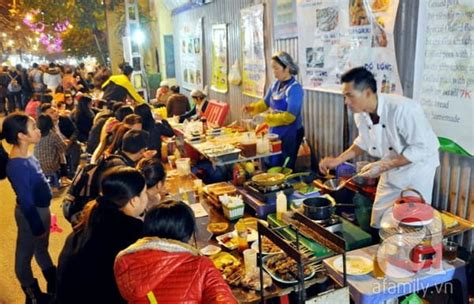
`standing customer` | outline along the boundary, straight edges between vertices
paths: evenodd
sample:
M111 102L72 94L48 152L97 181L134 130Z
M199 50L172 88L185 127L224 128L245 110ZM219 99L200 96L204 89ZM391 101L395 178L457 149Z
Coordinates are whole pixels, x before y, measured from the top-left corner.
M361 171L364 176L374 178L380 176L375 199L373 206L370 225L374 228L380 228L380 223L384 212L393 206L394 200L400 196L400 192L408 187L418 190L423 196L427 203L431 204L432 193L436 169L439 165L438 140L427 119L420 104L406 97L388 94L377 94L377 85L373 74L361 66L350 70L341 76L342 92L345 98L345 103L354 114L354 119L359 132L351 147L336 157L327 157L321 160L319 167L322 172L335 167L344 162L360 155L365 151L372 156L381 159L363 167Z
M59 190L60 184L59 180L60 174L61 162L67 147L66 143L63 141L55 131L54 123L51 117L45 114L41 114L38 118L38 127L41 132L41 139L37 145L36 143L34 154L38 160L45 175L50 178L50 185L53 189L53 192Z
M270 112L262 115L262 119L270 126L270 133L278 134L282 142L282 154L270 158L270 166L281 166L285 158L289 157L288 167L294 169L297 153L304 135L304 131L301 112L302 108L304 92L302 87L295 77L298 73L299 68L288 53L279 51L273 55L271 65L274 76L276 80L269 89L263 100L244 106L244 111L253 115L259 114L270 108Z
M6 174L17 196L15 212L15 218L18 230L15 257L15 269L16 275L26 296L26 303L49 303L50 296L42 292L32 272L31 261L34 256L41 269L48 284L47 289L48 293L54 293L56 282L56 269L48 252L50 219L50 202L52 197L51 190L36 158L29 153L29 146L36 144L41 140L41 134L33 118L23 113L12 113L5 118L1 135L12 147L6 167Z
M117 255L114 268L115 276L120 293L130 303L217 303L228 304L237 303L229 287L220 273L209 258L200 256L198 249L188 244L196 229L194 215L191 208L183 202L170 201L159 204L147 212L144 225L144 237Z
M127 167L119 166L106 171L101 182L102 194L96 200L89 203L85 206L84 214L74 232L69 235L59 258L58 275L58 288L57 299L59 304L83 304L126 303L120 295L114 279L113 267L115 258L118 252L124 249L137 240L142 236L143 228L142 215L147 204L147 198L145 181L142 175L135 169Z
M89 96L82 95L80 98L76 108L71 115L72 119L76 126L77 130L77 139L79 142L86 143L93 125L94 113L92 110L92 100Z

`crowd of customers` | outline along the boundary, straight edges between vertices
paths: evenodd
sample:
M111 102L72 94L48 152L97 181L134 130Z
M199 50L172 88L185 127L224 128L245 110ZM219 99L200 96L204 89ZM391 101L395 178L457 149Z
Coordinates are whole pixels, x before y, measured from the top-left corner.
M166 119L155 113L153 107L167 107L169 115L197 119L204 111L207 105L204 92L192 92L194 103L190 104L186 96L179 94L179 87L163 82L154 101L147 104L130 83L133 70L128 64L120 65L121 74L112 75L107 68L98 67L91 73L81 64L75 68L52 63L47 66L34 65L28 70L19 65L13 68L3 67L0 73L0 114L5 116L0 134L0 178L8 178L16 195L15 219L17 226L17 238L15 252L15 273L26 299L25 303L143 303L147 301L154 303L180 303L188 301L195 303L237 303L231 291L209 259L201 256L191 240L196 228L193 211L183 202L166 200L165 173L161 160L162 138L174 136L173 129ZM80 199L71 195L73 187L87 187L87 196L81 196L83 205L70 216L71 205L63 204L64 215L74 230L67 238L56 264L48 251L51 218L50 203L56 192L67 186L69 203ZM32 270L33 256L39 265L47 284L46 290L42 290ZM83 185L77 185L86 171L90 182ZM3 140L12 146L9 153L3 148Z

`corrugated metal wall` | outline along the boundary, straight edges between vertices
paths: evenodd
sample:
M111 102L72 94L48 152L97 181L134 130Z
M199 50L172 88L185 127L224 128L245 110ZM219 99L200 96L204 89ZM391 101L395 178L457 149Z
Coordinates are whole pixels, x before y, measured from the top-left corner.
M211 80L211 38L210 36L212 25L225 23L228 24L228 56L229 68L238 59L241 65L240 20L240 9L266 2L263 0L217 0L209 4L184 12L173 17L173 25L176 30L174 33L177 70L180 71L179 48L179 30L185 24L196 21L203 16L204 42L205 55L204 62L204 84L210 84ZM255 101L256 99L242 94L240 86L229 85L229 91L226 95L209 90L209 99L216 99L230 103L230 116L227 121L240 120L242 106L247 103ZM267 15L267 11L265 8L264 29L265 34L271 33ZM265 48L267 59L271 55L267 44L271 42L271 37L265 36L266 42ZM181 84L181 74L177 72L177 82ZM185 89L183 93L188 94ZM269 80L267 75L267 85Z
M303 111L306 136L312 145L317 148L319 155L335 155L343 151L346 146L351 143L357 132L352 119L352 115L345 116L342 95L309 90L305 90L305 97ZM436 176L433 200L433 206L444 210L448 210L464 218L474 221L474 211L471 211L474 204L474 191L471 190L474 184L473 170L474 166L474 159L462 157L447 153L440 153L441 165ZM175 29L179 29L184 22L204 17L204 37L206 53L205 63L205 83L210 83L210 39L209 34L213 23L228 23L229 55L229 65L233 63L235 59L240 58L240 9L259 3L266 3L270 0L217 0L212 3L203 7L177 15L173 19ZM411 97L413 93L414 66L416 42L416 36L419 1L407 0L400 0L395 29L395 43L399 72L405 95ZM272 52L276 50L286 51L296 59L298 58L298 38L272 41L273 31L271 25L271 10L266 9L265 16L265 39L266 55L269 59ZM254 100L241 94L240 87L230 86L230 91L227 95L210 91L210 97L229 102L231 106L231 120L239 120L241 113L241 105ZM474 247L473 232L458 238L471 251ZM344 138L344 117L348 118L349 135ZM267 84L272 82L271 70L267 67ZM175 30L175 40L179 38ZM180 44L175 42L176 47Z

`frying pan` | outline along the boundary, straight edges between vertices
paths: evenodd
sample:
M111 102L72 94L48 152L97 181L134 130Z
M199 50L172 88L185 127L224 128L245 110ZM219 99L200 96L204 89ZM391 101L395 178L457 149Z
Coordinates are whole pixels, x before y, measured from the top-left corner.
M271 186L278 185L288 180L301 176L306 176L310 175L310 172L300 172L302 173L298 173L287 175L286 175L282 173L263 173L256 175L252 177L252 181L257 184L261 186Z

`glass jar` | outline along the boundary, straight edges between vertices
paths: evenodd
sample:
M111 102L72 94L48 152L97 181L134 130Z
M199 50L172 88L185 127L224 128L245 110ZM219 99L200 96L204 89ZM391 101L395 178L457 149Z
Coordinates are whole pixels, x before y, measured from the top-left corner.
M247 238L247 228L245 224L241 221L240 221L236 223L235 228L237 232L238 244L238 250L241 252L249 248Z

